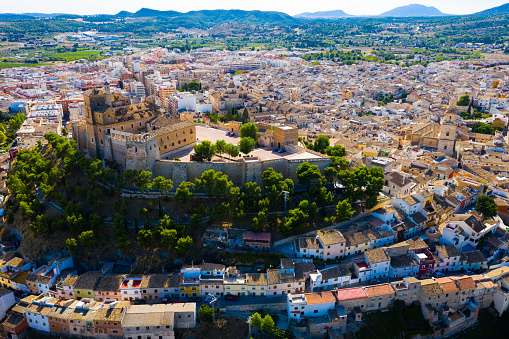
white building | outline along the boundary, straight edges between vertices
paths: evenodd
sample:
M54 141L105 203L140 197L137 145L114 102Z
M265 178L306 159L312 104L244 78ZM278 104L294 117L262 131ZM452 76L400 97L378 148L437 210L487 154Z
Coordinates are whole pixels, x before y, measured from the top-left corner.
M288 321L295 320L299 322L303 318L307 318L325 316L328 314L329 310L333 310L335 308L336 300L332 292L319 292L317 293L293 294L288 294L287 299L287 305Z

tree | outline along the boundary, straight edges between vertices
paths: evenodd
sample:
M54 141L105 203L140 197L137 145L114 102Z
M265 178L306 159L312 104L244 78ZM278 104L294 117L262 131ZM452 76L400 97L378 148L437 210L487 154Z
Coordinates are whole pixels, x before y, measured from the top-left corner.
M249 137L242 137L239 143L239 147L240 151L246 155L253 151L255 146L255 140Z
M314 180L320 179L321 178L321 174L319 169L317 165L311 165L307 162L303 162L297 169L297 176L300 184L304 185L308 185Z
M138 232L137 240L140 244L144 244L145 245L149 244L152 239L153 235L151 230L147 230L143 229Z
M205 322L211 322L213 319L213 308L206 304L204 304L198 309L197 314L197 316L200 321ZM215 308L216 315L216 317L219 312L219 309Z
M194 147L194 151L196 155L201 156L204 160L211 161L212 157L215 155L216 151L215 147L210 141L206 140L205 140L200 143L197 143Z
M136 180L136 185L141 192L141 193L145 193L148 189L150 185L150 179L152 175L153 174L149 171L143 170L138 173L138 176Z
M225 140L219 139L221 140L217 140L214 146L215 146L215 150L218 155L221 155L226 152L227 144Z
M247 108L244 108L242 115L242 118L239 120L243 121L241 122L245 124L249 121L249 114Z
M150 186L157 191L161 192L162 193L166 196L168 196L168 192L173 188L172 181L171 179L165 179L165 178L161 176L157 176L157 177L153 179L152 183Z
M231 121L233 120L232 107L228 107L226 115L226 121Z
M132 185L135 180L138 176L138 171L134 169L129 169L123 172L123 179L124 185L128 187L128 188L132 187Z
M470 98L468 94L467 94L460 96L460 97L458 101L457 100L457 105L460 106L468 106L470 103Z
M475 133L487 134L491 135L495 134L495 130L493 126L491 124L487 124L480 122L475 122L472 127L471 131Z
M333 157L342 157L346 156L346 148L340 145L336 145L334 146L330 146L326 147L325 152L326 155Z
M85 231L80 234L78 239L83 245L86 248L90 247L95 241L94 233L91 229L90 231Z
M76 256L78 247L78 243L77 243L76 239L72 238L68 238L66 241L66 247L72 257Z
M263 319L261 324L261 328L262 332L269 334L273 332L274 330L275 324L271 316L267 314Z
M231 144L227 144L226 151L226 152L231 158L235 158L239 156L239 148L235 145Z
M319 135L315 141L314 146L314 151L321 152L319 153L324 153L327 148L330 144L329 139L327 136L323 135Z
M244 73L240 70L238 70L233 74L236 75L240 75Z
M256 141L258 136L257 133L258 130L256 125L253 123L246 123L242 125L240 129L239 134L241 138L249 137L254 140Z
M66 137L69 134L66 128L62 128L61 132L62 136Z
M483 195L479 197L478 198L475 206L478 211L482 213L484 218L490 218L496 216L497 214L498 207L493 198L489 197L485 195Z
M265 190L267 188L275 185L279 185L279 182L283 180L283 176L281 173L277 172L271 167L270 167L262 173L262 179L264 186Z
M175 194L175 198L181 203L184 204L188 203L191 198L192 198L194 194L189 190L193 188L194 188L194 184L189 182L182 182L177 189Z
M187 253L194 243L192 238L190 236L186 236L186 237L179 238L177 242L177 246L175 248L175 252L180 254Z
M4 144L6 142L7 138L5 134L3 133L5 132L0 131L0 144Z
M177 230L173 229L164 229L159 232L160 237L159 241L164 245L167 246L173 244L174 244L177 239Z
M104 225L103 218L100 216L95 214L91 214L89 217L90 222L93 228L97 230L102 229Z
M262 324L263 319L262 319L261 315L257 312L255 312L251 317L251 326L255 327L256 328L260 328Z
M344 200L338 202L337 206L336 207L336 214L339 219L343 220L347 220L351 218L351 217L355 212L352 208L350 201L348 199L344 199Z

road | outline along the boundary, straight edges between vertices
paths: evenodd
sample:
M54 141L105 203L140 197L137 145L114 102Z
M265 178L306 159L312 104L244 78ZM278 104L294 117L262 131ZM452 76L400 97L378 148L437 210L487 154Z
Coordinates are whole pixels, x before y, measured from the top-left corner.
M258 297L248 296L239 296L239 299L236 301L226 301L223 297L218 299L218 302L215 303L215 307L220 308L225 308L229 306L235 306L248 305L259 304L286 303L287 299L286 295L281 296L269 297L256 296ZM204 301L204 297L201 302L197 302L197 308L204 304L209 304L209 302Z

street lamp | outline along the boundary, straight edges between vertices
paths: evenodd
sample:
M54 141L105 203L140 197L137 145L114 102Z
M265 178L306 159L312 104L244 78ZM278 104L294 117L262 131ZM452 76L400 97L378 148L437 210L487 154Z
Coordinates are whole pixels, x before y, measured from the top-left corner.
M289 200L289 192L283 190L282 192L284 196L284 214L286 214L287 201Z
M213 319L213 324L214 326L215 318L215 310L214 306L215 302L219 301L218 300L217 297L214 296L212 300L208 303L212 305L213 315L212 313Z

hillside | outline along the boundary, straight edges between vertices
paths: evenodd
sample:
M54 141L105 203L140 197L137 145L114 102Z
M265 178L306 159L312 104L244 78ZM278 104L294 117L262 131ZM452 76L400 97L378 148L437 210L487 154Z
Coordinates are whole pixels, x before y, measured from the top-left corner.
M438 16L442 16L449 15L443 13L435 7L431 6L426 6L418 4L412 4L404 6L398 7L378 15L384 17L417 17Z
M509 12L509 3L506 3L506 4L488 9L475 13L473 14L476 15L493 15L508 14Z
M177 20L181 25L203 25L208 26L231 22L236 22L246 24L269 25L279 24L282 25L291 25L298 24L299 20L285 13L272 11L261 11L255 10L251 11L237 10L206 10L192 11L184 13L173 11L162 11L145 8L143 8L134 13L123 11L118 13L115 17L121 18L126 17L138 17L136 18L147 17L170 18Z
M322 18L328 19L339 18L350 17L354 16L346 13L342 10L332 10L330 11L306 12L293 16L296 18L317 19Z

